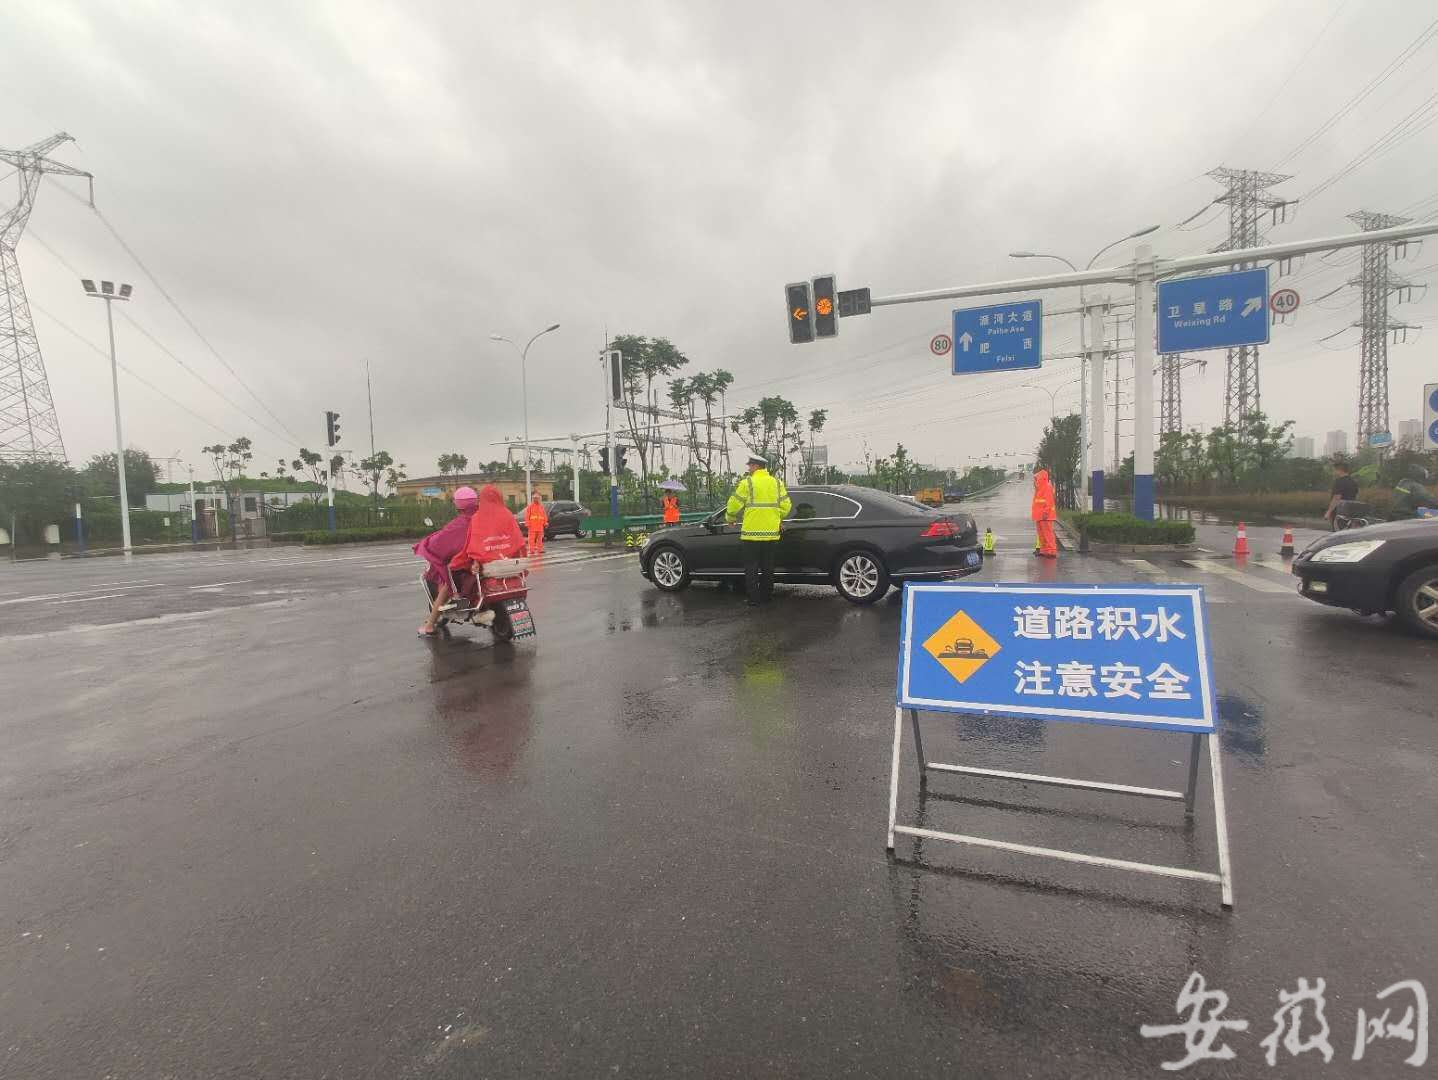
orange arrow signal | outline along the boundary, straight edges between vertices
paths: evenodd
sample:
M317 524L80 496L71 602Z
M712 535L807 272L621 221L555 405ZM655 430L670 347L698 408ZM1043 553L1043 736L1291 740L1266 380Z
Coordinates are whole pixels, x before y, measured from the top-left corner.
M801 321L805 319L808 313L807 310L802 307L797 307L792 310L793 318L797 321Z

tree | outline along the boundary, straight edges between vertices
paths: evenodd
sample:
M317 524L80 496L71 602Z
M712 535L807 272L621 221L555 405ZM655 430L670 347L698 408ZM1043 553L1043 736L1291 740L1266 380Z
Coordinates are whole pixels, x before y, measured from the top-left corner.
M447 475L451 473L459 474L464 472L468 465L468 457L461 453L454 452L441 454L437 460L437 465L441 475Z
M1246 451L1251 486L1260 491L1267 491L1271 478L1270 471L1275 462L1285 457L1290 451L1294 441L1291 432L1295 422L1291 419L1275 426L1268 423L1266 415L1261 412L1253 412L1245 415L1241 426L1242 436L1241 440Z
M158 467L146 451L130 448L125 450L125 470L127 493L131 506L144 506L146 495L155 490L158 480ZM106 453L93 456L79 475L88 495L114 496L118 489L118 477L115 453Z
M234 494L232 488L236 479L243 476L245 468L253 458L251 439L241 436L228 445L220 443L203 447L201 451L210 456L216 475L226 496L226 504L230 519L231 539L235 540L235 516L233 512Z
M624 407L631 438L640 459L640 474L646 486L650 468L649 457L650 446L647 416L640 412L641 406L652 410L658 407L654 391L654 380L671 376L688 363L688 359L666 338L650 339L641 335L620 335L610 341L609 348L619 350L623 355L623 384L626 398Z
M400 483L407 478L406 467L403 463L386 468L386 483L392 489L397 489Z
M1038 464L1049 471L1055 490L1056 500L1059 506L1073 508L1077 502L1074 481L1079 467L1080 447L1080 418L1077 413L1051 419L1038 446L1037 457Z
M13 463L0 460L0 526L9 531L13 515L16 533L11 539L12 544L18 543L22 535L38 541L45 525L62 523L73 516L73 504L85 483L67 464L43 459ZM104 494L114 497L114 487ZM110 454L112 469L114 459Z
M323 485L325 481L324 459L320 453L311 451L302 447L298 453L298 457L290 463L297 480L302 469L308 469L311 477L315 483Z
M361 460L355 471L362 477L366 479L371 489L373 502L377 507L379 498L379 486L382 478L387 470L391 469L395 463L388 451L380 450Z

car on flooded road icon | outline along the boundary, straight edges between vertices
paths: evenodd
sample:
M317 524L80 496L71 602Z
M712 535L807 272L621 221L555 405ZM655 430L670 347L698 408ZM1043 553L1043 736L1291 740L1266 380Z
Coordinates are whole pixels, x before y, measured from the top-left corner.
M990 654L982 649L975 649L971 639L960 638L955 641L953 645L938 654L938 659L990 659Z

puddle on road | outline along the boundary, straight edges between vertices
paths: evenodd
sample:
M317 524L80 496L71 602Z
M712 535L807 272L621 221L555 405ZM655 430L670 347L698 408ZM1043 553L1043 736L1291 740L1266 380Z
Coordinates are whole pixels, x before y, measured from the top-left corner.
M1225 752L1253 763L1266 757L1267 745L1264 714L1261 706L1238 696L1219 694L1217 699L1221 743Z

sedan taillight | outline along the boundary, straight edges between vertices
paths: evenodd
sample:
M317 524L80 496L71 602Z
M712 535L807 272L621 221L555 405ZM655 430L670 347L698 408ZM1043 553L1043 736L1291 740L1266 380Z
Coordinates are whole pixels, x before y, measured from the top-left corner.
M920 534L921 538L928 539L953 539L959 534L953 522L941 519L933 522Z

